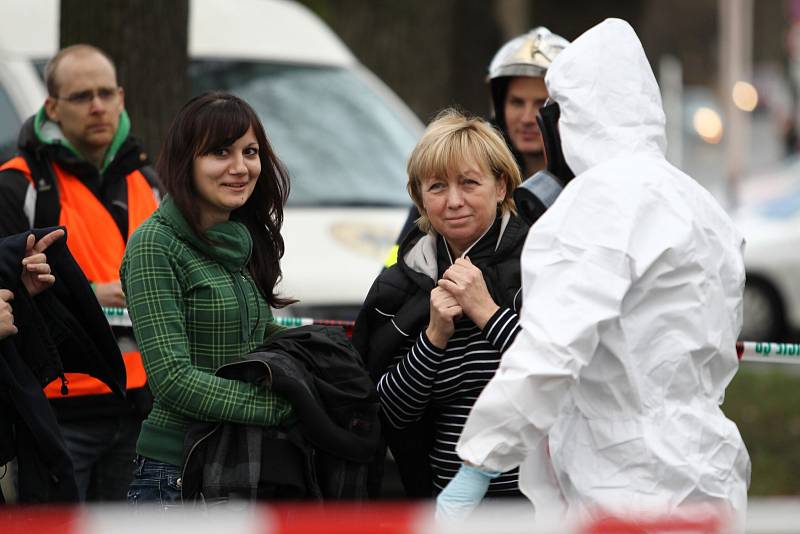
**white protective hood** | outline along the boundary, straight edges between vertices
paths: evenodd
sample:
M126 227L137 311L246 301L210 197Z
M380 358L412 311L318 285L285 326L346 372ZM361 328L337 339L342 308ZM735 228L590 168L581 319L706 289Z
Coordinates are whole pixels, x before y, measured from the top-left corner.
M618 19L610 19L588 31L561 53L566 57L558 58L558 69L547 72L546 81L550 97L559 104L561 112L559 124L565 158L573 172L577 175L608 159L632 154L651 154L663 157L666 151L665 121L659 88L638 38L627 23Z
M496 375L476 401L456 449L464 460L501 472L521 464L520 487L542 513L557 513L562 498L573 513L591 513L601 506L619 511L667 511L698 502L722 503L743 513L750 470L748 455L737 428L720 410L725 388L739 367L734 345L741 326L744 277L743 240L728 217L705 189L665 160L664 119L658 87L637 36L626 22L611 18L586 32L559 55L545 77L550 95L561 107L560 131L566 160L577 176L530 231L522 255L523 308L521 318L522 331L504 355Z

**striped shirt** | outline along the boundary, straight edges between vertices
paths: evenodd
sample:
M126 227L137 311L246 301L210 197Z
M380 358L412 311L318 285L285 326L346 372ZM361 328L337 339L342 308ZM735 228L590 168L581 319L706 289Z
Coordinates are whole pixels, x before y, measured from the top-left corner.
M427 339L424 328L416 340L409 338L413 344L396 357L395 363L381 378L378 385L379 400L387 421L394 427L400 429L419 420L429 408L436 414L434 443L430 456L434 485L439 491L453 478L462 462L455 451L459 436L471 409L483 388L493 376L499 365L502 353L509 347L520 329L516 312L508 307L501 307L488 322L482 332L470 319L463 317L456 322L455 330L444 350L437 348ZM491 482L488 495L519 495L516 469L503 474Z

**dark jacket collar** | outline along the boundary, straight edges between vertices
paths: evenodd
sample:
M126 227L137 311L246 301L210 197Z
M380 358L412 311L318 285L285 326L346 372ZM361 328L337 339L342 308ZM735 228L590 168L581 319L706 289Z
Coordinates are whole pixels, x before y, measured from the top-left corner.
M498 213L490 228L473 244L469 248L464 255L468 257L472 263L480 268L492 261L498 247L502 223L502 217L498 210ZM449 246L443 236L436 234L436 242L438 273L440 279L446 270L454 263L457 258L453 256Z
M35 127L36 115L28 118L21 127L18 139L18 147L20 151L33 158L55 162L65 170L85 181L89 177L99 177L102 173L96 167L60 143L45 143L37 136ZM112 161L107 165L102 174L104 175L112 174L124 176L150 162L140 143L135 137L128 135L121 142Z
M398 269L423 288L430 290L435 282L432 277L441 275L440 267L451 264L448 252L442 250L443 240L436 234L425 234L415 225L401 243L398 254ZM518 254L530 228L516 214L508 214L507 221L499 213L491 228L467 253L473 263L481 267L493 265L505 260L509 255Z

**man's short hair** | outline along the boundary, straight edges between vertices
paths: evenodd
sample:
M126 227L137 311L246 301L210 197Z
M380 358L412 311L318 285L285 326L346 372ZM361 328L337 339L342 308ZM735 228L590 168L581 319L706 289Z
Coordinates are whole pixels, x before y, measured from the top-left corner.
M111 65L116 77L116 67L114 62L110 56L102 50L94 46L87 44L76 44L64 48L58 51L56 55L51 58L45 66L44 75L46 85L49 96L56 97L58 92L58 86L56 82L56 71L59 64L64 57L74 54L83 54L96 53L107 59Z

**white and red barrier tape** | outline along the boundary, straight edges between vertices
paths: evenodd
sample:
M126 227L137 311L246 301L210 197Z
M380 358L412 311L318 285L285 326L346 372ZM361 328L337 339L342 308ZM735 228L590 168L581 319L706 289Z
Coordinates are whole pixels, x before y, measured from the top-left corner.
M352 329L354 325L354 320L315 319L304 317L289 317L279 316L274 318L275 322L281 326L292 327L311 325L338 326L343 328L348 336L352 335ZM110 325L117 327L125 327L130 328L132 324L127 308L107 307L103 307L102 309Z
M800 344L768 342L738 341L736 345L737 354L740 360L745 361L800 364ZM301 317L275 317L275 322L283 326L292 327L316 324L318 325L339 326L343 328L348 335L352 335L352 329L355 321L343 320L336 320L316 319ZM131 321L126 308L102 308L111 326L131 327Z
M800 364L800 344L792 343L759 342L745 341L738 341L736 345L737 354L740 360L744 361L763 362L781 363Z
M108 506L88 505L77 507L0 507L0 531L4 534L282 534L515 534L638 534L646 532L656 534L725 534L729 533L766 534L782 534L797 533L800 522L800 500L780 499L751 501L746 527L736 524L727 514L714 512L707 507L693 514L631 518L604 516L580 522L568 521L544 525L533 523L531 505L522 500L506 504L496 503L482 506L466 522L438 523L434 520L432 503L374 503L319 505L307 504L261 505L252 506L231 504L207 510L188 507L179 507L166 510L155 508L129 508L123 505Z
M177 507L166 510L147 507L130 509L123 506L45 507L18 507L0 508L0 532L7 534L235 534L308 534L315 533L338 534L403 534L420 532L419 506L404 504L380 504L324 507L298 504L271 507L265 506L229 506L207 510Z

